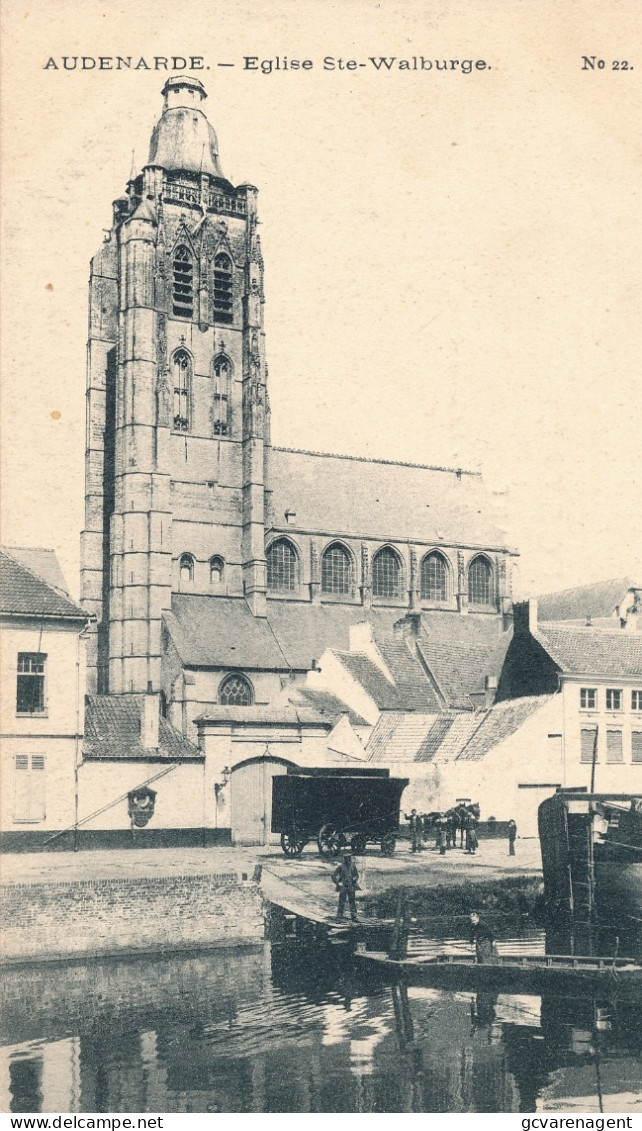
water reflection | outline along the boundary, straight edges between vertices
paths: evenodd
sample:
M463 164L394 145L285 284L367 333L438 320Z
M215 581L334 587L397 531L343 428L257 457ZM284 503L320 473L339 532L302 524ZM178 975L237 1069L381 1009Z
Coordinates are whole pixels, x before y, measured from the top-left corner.
M249 952L33 967L7 971L0 1076L6 1111L121 1112L454 1112L564 1110L640 1110L642 1033L637 1007L621 1002L369 986L359 981L342 949L288 941Z

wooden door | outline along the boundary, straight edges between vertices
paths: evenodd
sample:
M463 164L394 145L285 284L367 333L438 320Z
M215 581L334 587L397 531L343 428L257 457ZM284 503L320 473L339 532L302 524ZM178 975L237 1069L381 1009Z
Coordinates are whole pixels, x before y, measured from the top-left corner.
M232 843L236 845L252 845L279 844L280 836L271 832L272 778L278 774L285 774L288 764L268 758L256 758L233 768L230 781Z

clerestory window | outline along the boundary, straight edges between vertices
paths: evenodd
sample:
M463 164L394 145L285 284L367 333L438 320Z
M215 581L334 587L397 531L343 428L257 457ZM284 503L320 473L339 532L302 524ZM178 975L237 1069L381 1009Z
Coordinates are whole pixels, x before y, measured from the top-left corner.
M276 591L294 591L297 587L297 559L295 550L289 541L285 539L279 539L270 546L267 552L267 583L268 589Z
M326 549L322 558L322 575L321 584L322 592L330 594L348 595L351 590L352 573L350 556L347 550L340 544L335 544Z
M468 581L468 596L470 604L477 605L492 605L492 570L489 562L483 557L477 557L470 563Z
M395 599L401 597L401 564L398 556L394 550L386 547L377 552L373 559L372 574L373 596L378 598L389 599Z
M435 552L427 555L422 561L421 566L420 591L422 600L430 602L442 602L447 600L447 568L445 560L441 554Z

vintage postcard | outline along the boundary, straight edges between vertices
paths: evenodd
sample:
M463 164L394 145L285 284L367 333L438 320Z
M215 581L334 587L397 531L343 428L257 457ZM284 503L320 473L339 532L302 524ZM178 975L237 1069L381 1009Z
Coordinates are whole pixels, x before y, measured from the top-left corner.
M616 1113L625 1122L642 1104L639 1010L642 988L642 552L639 397L641 12L637 0L528 3L524 0L277 2L107 4L6 0L2 18L2 717L1 885L5 998L0 1051L2 1109L17 1127L20 1113L111 1118L110 1126L173 1127L189 1113Z

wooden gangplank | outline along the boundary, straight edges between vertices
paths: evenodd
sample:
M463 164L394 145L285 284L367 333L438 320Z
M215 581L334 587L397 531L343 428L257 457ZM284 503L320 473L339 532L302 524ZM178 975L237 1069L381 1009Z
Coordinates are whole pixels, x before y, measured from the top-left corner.
M313 897L299 888L293 882L285 880L270 870L264 867L262 871L261 888L266 899L299 918L317 924L324 925L335 931L364 931L380 928L391 928L393 920L370 917L361 919L354 925L350 920L338 921L336 917L337 897L327 900L321 900Z

